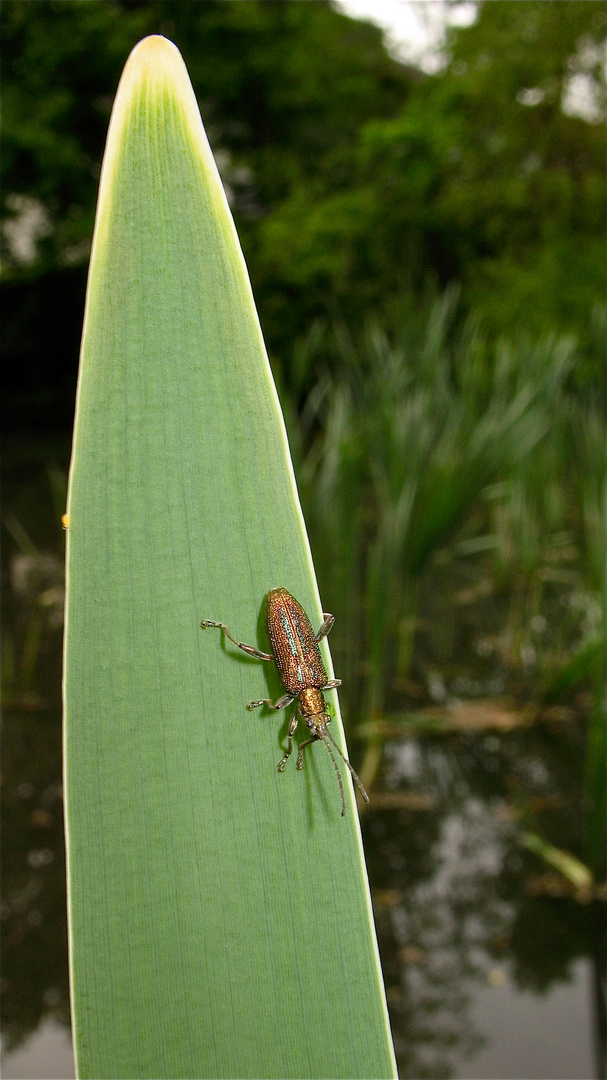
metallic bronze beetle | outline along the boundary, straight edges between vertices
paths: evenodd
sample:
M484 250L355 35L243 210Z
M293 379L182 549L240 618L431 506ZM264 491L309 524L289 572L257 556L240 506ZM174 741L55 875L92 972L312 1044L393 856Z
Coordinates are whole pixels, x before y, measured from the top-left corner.
M357 774L327 729L330 721L323 692L341 685L341 679L328 680L318 644L330 631L334 622L334 616L326 613L319 631L315 634L305 611L295 598L284 588L270 590L267 605L267 625L273 653L269 654L235 639L224 623L208 620L201 621L201 627L219 627L236 646L250 655L265 661L274 661L287 693L275 702L265 699L250 702L246 708L250 710L265 705L274 710L284 709L297 699L297 710L289 724L287 750L277 767L282 773L293 748L293 737L301 715L311 732L311 737L299 745L296 768L303 769L303 749L318 739L322 740L332 760L340 790L343 816L346 811L345 795L339 767L331 746L335 748L346 764L364 799L368 802L369 798Z

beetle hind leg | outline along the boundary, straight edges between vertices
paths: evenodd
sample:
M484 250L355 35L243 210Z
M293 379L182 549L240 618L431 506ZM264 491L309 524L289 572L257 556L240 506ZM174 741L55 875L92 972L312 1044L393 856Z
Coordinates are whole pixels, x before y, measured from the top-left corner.
M226 625L220 622L212 620L203 620L200 624L201 628L214 627L221 629L227 638L240 649L249 655L262 660L271 661L275 659L273 654L268 654L257 648L236 640L230 633Z

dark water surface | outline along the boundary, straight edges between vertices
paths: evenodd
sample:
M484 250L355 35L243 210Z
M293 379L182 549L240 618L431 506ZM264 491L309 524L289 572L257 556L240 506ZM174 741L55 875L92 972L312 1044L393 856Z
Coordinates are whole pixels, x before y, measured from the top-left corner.
M584 718L572 716L509 731L469 731L387 740L375 798L362 823L385 981L400 1072L403 1077L604 1078L605 903L580 897L519 843L522 824L520 790L533 807L533 826L562 848L575 851L580 833L579 795L583 766ZM60 522L69 438L5 447L2 568L4 736L3 793L3 903L2 1022L5 1078L47 1078L74 1076L70 1045L61 784L60 682L63 538Z

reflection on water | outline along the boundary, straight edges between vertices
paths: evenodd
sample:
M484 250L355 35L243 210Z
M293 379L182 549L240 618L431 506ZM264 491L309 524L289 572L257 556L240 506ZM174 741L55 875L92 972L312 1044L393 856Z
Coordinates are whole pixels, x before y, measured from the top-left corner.
M576 961L571 967L571 981L564 984L558 981L545 995L522 990L506 976L500 986L474 987L470 1016L473 1027L490 1034L484 1047L470 1060L463 1063L457 1074L463 1080L484 1080L529 1077L539 1080L563 1080L574 1077L592 1077L594 1073L589 1005L592 973L588 961Z
M3 826L2 865L2 1029L4 1050L16 1047L45 1020L69 1024L65 898L65 864L62 813L61 766L61 648L63 593L63 540L59 509L65 497L65 469L70 441L62 439L50 450L58 465L48 470L49 444L29 444L27 457L6 445L3 464L2 627L3 762L2 816Z
M562 814L568 791L557 765L569 762L569 791L576 786L576 755L581 752L579 733L570 726L550 735L534 728L502 735L418 738L386 745L385 783L388 788L417 787L431 797L426 809L368 812L364 827L386 985L400 1073L404 1077L467 1076L466 1062L495 1038L505 1054L495 1076L557 1075L516 1071L514 1063L521 1058L518 1031L507 1026L508 1017L486 1007L487 991L508 986L510 1002L530 993L544 999L556 987L569 987L576 961L585 957L589 966L601 964L604 953L602 903L580 905L572 896L545 894L551 881L518 842L518 814L508 793L524 777L534 781L536 805L548 815ZM572 1068L560 1075L586 1077L591 1052L592 1000L589 992L585 1004L586 1024L579 1026L572 1046L570 1024L536 1030L534 1061L553 1060L558 1051ZM479 1024L479 1001L484 1001L484 1015L491 1017L491 1028ZM561 781L559 800L550 799L557 778Z
M55 1021L45 1019L30 1038L18 1048L4 1056L2 1073L6 1080L72 1080L75 1076L75 1071L69 1026L61 1026Z
M383 967L400 1072L402 1077L547 1076L604 1076L604 904L598 900L582 903L519 842L521 828L530 825L564 849L577 850L582 825L578 809L583 757L583 724L573 716L509 730L445 732L387 740L376 799L362 821ZM57 1024L69 1025L63 836L61 819L60 620L62 544L59 472L49 477L41 457L13 462L5 455L3 574L4 786L2 1019L6 1077L71 1076L64 1043L57 1042ZM66 441L56 451L58 465L65 466L68 449ZM41 1053L45 1071L36 1073Z
M69 1022L65 901L65 867L61 791L60 713L57 709L28 715L6 707L4 716L3 753L4 757L2 875L3 897L1 910L3 935L2 992L2 1028L5 1047L17 1046L27 1034L35 1030L43 1017L52 1017L64 1023Z

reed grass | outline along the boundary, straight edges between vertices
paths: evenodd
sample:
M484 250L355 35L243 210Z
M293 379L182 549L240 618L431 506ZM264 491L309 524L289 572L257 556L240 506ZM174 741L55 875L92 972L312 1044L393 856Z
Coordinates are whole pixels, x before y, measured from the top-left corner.
M306 446L299 469L302 494L325 595L342 615L334 646L349 717L353 723L368 723L399 707L399 687L405 686L414 666L420 626L425 617L419 597L427 596L440 563L444 590L446 565L454 581L465 572L480 584L501 616L499 631L502 660L507 670L522 672L534 700L549 696L569 664L573 673L586 649L595 659L578 677L596 677L596 648L604 633L600 622L604 488L604 436L599 404L575 393L576 343L569 337L487 341L474 321L457 326L457 294L454 289L432 302L417 326L391 336L374 324L356 344L341 325L315 332L309 346L323 372L302 413ZM538 628L550 622L543 644L538 644Z

